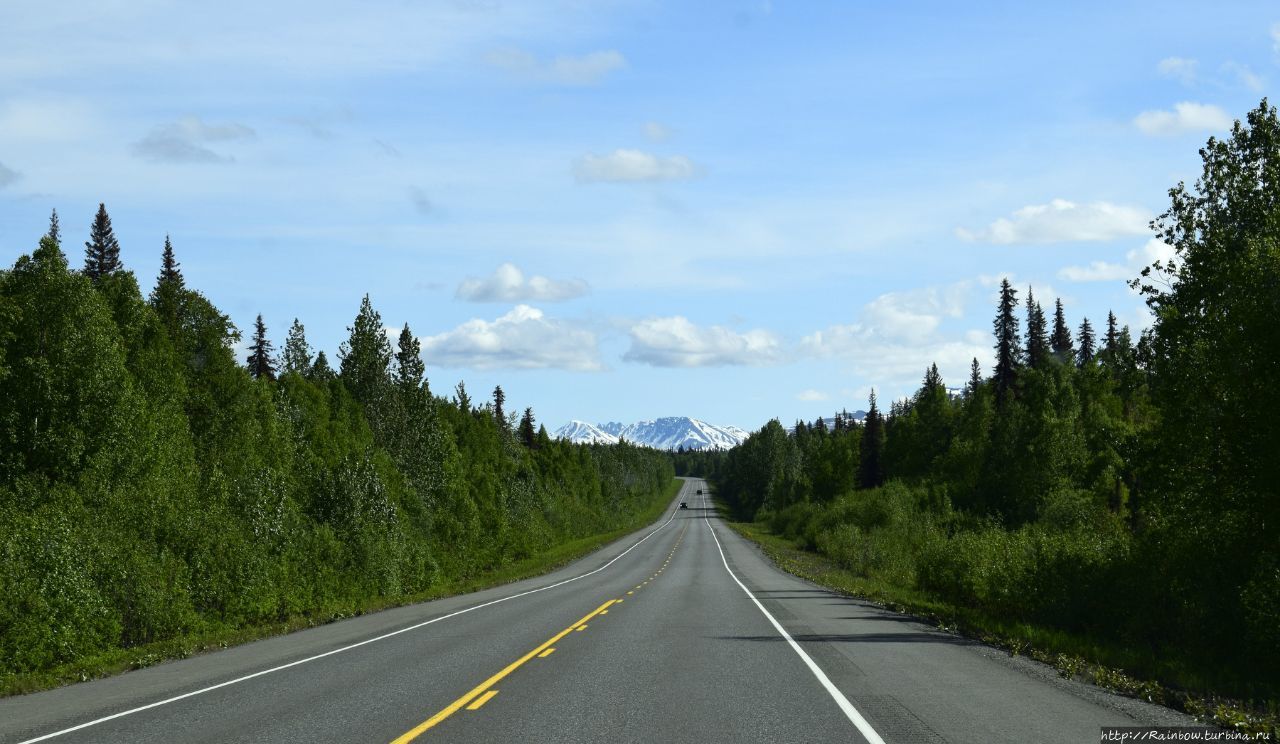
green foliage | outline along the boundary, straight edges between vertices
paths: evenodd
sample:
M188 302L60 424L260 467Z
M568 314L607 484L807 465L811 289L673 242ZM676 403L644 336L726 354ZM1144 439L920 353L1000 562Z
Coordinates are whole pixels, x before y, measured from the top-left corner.
M167 240L158 284L145 301L133 274L117 266L92 280L71 270L55 239L45 236L37 249L0 275L0 600L0 667L6 674L37 673L123 649L306 617L322 617L464 584L479 575L633 524L671 484L672 465L662 453L630 446L588 447L550 440L542 429L524 446L489 412L460 408L429 394L417 343L406 325L393 379L390 346L367 296L344 347L341 379L320 353L312 364L301 325L295 322L285 349L285 369L276 381L262 322L255 329L256 376L237 363L232 350L240 334L223 313L185 284Z

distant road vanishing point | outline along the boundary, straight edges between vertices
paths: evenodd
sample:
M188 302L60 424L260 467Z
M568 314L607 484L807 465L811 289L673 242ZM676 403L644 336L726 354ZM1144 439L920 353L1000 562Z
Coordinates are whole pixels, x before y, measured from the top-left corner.
M720 522L701 481L689 479L661 521L551 574L477 593L399 608L70 687L0 700L0 742L478 742L1048 742L1094 742L1102 725L1188 725L1191 720L1168 710L1058 678L1051 669L823 589L778 570L752 545Z

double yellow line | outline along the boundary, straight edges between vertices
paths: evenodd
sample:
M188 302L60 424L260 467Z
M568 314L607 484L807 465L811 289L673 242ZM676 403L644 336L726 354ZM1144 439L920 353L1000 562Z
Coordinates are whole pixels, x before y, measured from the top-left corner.
M607 601L590 613L560 632L486 680L430 718L394 740L392 744L406 744L446 719L465 706L476 710L498 692L490 688L532 659L541 655L570 633L584 628L591 619L606 612L611 605L623 601L617 598Z

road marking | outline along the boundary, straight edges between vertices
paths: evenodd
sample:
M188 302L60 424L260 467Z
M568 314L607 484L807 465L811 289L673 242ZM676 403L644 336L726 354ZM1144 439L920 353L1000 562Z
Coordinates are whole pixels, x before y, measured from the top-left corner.
M406 744L449 717L513 672L531 659L539 655L573 631L585 628L588 621L617 601L609 600L593 611L489 678L419 725L394 740L391 744Z
M467 613L510 600L549 590L595 574L606 569L671 523L679 509L673 507L671 514L665 522L599 568L546 586L499 598L345 646L334 649L185 693L88 721L84 723L18 742L18 744L34 744L120 718L196 696L351 650Z
M478 710L491 699L498 694L498 690L489 690L467 706L467 710Z
M727 572L769 621L806 665L857 729L870 744L884 744L884 741L841 691L831 681L823 671L799 645L786 630L738 578L729 567L722 547L704 511L704 521L714 540Z
M551 655L557 649L553 648L549 648L544 651L538 655L538 658L545 658Z

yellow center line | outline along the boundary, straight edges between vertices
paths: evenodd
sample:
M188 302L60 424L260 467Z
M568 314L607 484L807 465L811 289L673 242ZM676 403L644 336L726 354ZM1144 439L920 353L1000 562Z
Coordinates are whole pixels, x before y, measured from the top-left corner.
M599 607L489 678L419 725L394 740L391 744L406 744L449 717L530 660L552 646L573 631L583 629L587 622L617 601L611 599Z
M491 689L476 699L471 704L467 706L467 710L477 710L480 708L499 692L496 690Z
M544 651L537 656L540 658L545 658L551 655L557 649L553 648L549 648Z

